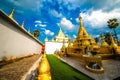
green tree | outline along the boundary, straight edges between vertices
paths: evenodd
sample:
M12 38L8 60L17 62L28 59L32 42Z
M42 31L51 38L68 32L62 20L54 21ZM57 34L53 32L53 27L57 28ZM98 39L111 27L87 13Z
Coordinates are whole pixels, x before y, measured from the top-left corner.
M109 28L112 29L113 29L116 41L118 42L116 43L120 42L118 40L117 34L115 29L117 28L119 24L117 19L115 18L111 18L113 19L110 19L107 21L108 25Z
M110 46L111 43L110 36L112 36L110 32L107 32L103 35L105 36L105 40Z
M100 42L99 41L98 37L94 38L96 43Z
M41 35L40 34L39 30L34 30L33 32L33 36L37 38Z

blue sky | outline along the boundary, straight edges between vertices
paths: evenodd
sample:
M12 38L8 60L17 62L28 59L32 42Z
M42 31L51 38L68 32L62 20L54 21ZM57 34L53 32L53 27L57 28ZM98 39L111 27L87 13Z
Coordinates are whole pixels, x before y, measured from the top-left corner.
M14 18L18 23L21 26L23 20L25 23L25 28L27 31L30 26L30 29L31 33L36 29L40 31L40 36L38 39L44 42L44 38L47 36L49 40L50 40L57 35L60 26L62 27L64 34L70 36L71 39L74 39L77 35L79 24L78 17L81 15L83 18L83 23L88 33L93 37L99 37L100 32L104 32L111 31L112 33L112 30L107 27L107 23L108 19L113 18L117 18L120 23L120 0L0 0L0 9L2 10L8 15L10 14L12 9L15 8L15 11ZM119 38L120 36L120 26L116 29L117 31Z

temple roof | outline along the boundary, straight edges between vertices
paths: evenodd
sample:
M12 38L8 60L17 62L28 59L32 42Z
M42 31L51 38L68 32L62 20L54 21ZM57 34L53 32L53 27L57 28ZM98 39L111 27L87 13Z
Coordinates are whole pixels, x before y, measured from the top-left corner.
M65 38L65 36L60 26L60 29L56 37L59 38Z
M76 37L82 37L84 35L88 35L87 31L86 30L83 25L82 21L82 17L79 18L80 22L80 27L78 32L78 36Z

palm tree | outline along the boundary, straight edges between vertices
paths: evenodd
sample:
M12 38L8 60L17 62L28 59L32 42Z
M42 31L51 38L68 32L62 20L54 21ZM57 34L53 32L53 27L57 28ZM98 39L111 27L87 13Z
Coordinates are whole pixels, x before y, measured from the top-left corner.
M99 41L98 37L94 38L96 43L100 42Z
M117 43L119 42L118 39L117 34L115 28L117 28L119 24L117 19L116 18L112 18L111 20L110 18L108 22L107 20L108 25L107 26L111 29L113 29L114 33Z
M41 35L40 34L39 30L34 30L33 35L33 36L37 38Z
M107 32L103 35L105 36L105 40L110 46L111 43L110 36L112 36L110 32Z

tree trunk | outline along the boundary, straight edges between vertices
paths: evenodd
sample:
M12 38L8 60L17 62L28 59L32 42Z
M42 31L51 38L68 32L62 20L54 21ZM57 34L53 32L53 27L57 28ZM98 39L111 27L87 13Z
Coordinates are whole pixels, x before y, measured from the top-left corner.
M117 30L113 29L115 36L118 46L119 44L119 43L116 31Z

